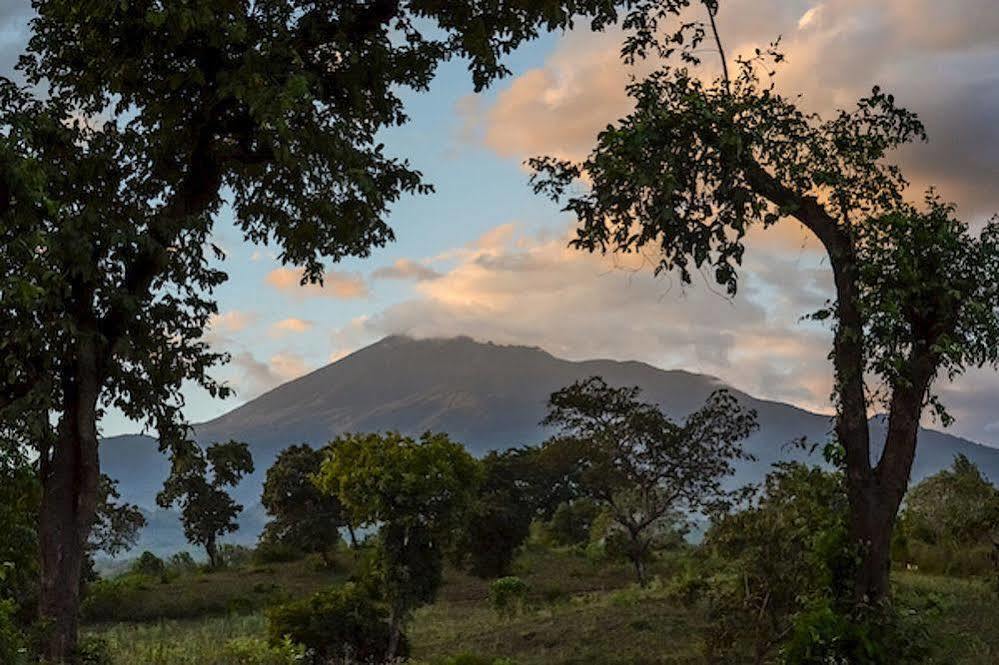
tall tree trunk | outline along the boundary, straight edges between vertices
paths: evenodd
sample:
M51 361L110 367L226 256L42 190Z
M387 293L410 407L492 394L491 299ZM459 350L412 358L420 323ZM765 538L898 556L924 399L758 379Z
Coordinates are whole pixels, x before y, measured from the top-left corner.
M40 617L48 629L43 646L43 655L53 663L72 662L77 644L80 594L80 579L86 546L95 517L100 477L96 420L97 387L98 383L94 353L85 353L80 356L77 370L64 386L64 410L52 451L42 465L42 484L43 492L39 521L39 532L41 556L41 587L39 607Z
M386 657L387 662L391 662L396 658L401 640L402 626L402 618L403 612L393 604L390 614L390 625L389 642Z
M207 554L209 561L209 567L213 570L218 567L218 551L216 541L212 538L207 541L205 545Z
M890 590L890 544L898 506L887 494L872 481L862 486L849 488L850 510L849 528L852 542L858 545L860 558L853 582L853 601L859 604L877 604L886 598Z

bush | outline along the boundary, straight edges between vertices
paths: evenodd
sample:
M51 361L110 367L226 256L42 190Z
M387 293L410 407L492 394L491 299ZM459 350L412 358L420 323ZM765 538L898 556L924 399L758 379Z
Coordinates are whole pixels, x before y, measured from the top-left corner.
M587 499L580 499L569 503L563 503L556 510L548 526L549 532L553 541L556 545L567 546L581 544L585 545L589 542L592 528L594 523L601 514L601 510L595 502Z
M389 641L388 611L373 600L360 586L350 584L320 592L307 599L276 607L268 612L268 632L271 645L278 645L287 640L305 647L309 654L321 662L333 661L337 663L352 659L361 663L378 662L387 652ZM408 647L404 638L400 643L399 656L408 655Z
M289 639L277 644L270 644L265 640L254 638L236 638L228 641L218 656L210 665L293 665L303 660L305 656L304 648L293 644Z
M25 665L29 662L27 649L23 635L17 626L13 617L17 610L12 601L0 601L0 663L15 665Z
M301 549L287 543L269 541L265 540L260 542L254 552L253 557L255 563L263 565L265 564L286 563L300 560L305 556Z
M523 609L529 589L528 585L519 577L503 577L492 582L489 589L489 600L492 607L502 616L513 616Z
M190 553L185 551L174 554L166 562L168 576L179 576L196 572L200 568Z
M432 661L432 665L516 665L512 660L505 658L492 658L470 653L463 653L458 655L440 658Z
M81 638L76 650L76 663L79 665L113 665L113 661L110 646L107 641L102 638L93 636L85 636Z
M218 554L218 568L230 568L247 566L253 562L254 554L253 550L245 546L229 543L225 543L219 547Z
M161 559L151 552L145 550L136 561L132 565L131 572L149 577L162 578L166 571L166 566L162 559Z

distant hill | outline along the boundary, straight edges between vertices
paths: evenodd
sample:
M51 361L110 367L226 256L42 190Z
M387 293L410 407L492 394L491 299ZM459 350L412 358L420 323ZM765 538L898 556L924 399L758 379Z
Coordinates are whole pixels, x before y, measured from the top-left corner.
M297 442L321 445L343 432L396 430L415 435L429 430L446 432L476 453L543 441L548 433L540 425L550 393L588 375L600 375L612 385L637 385L643 389L643 398L660 404L670 415L680 418L700 406L713 390L726 386L716 378L684 371L659 369L645 363L598 360L575 362L560 359L538 348L480 343L466 337L422 340L393 336L360 350L332 364L280 386L217 419L194 426L197 439L203 443L233 439L250 443L258 471L242 483L235 494L248 510L236 542L253 542L264 519L258 503L264 474L280 450ZM830 418L783 403L763 400L732 390L743 404L757 410L761 427L744 445L758 460L740 464L732 484L758 481L774 461L801 457L803 453L789 450L786 444L799 436L822 442L831 428ZM102 464L106 473L119 480L123 497L153 511L155 497L169 469L168 459L157 451L155 439L138 435L112 437L102 441ZM999 482L999 450L932 430L922 430L913 476L914 481L949 465L960 452L979 465L988 477ZM139 546L168 552L185 547L179 528L169 529L169 516L159 514ZM885 431L880 420L871 421L876 433Z

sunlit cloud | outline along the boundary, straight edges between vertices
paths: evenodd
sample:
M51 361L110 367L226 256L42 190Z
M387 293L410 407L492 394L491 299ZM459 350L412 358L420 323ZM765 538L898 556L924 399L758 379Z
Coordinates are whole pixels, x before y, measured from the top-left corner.
M283 267L270 271L264 281L271 287L298 297L327 297L339 299L355 299L367 297L370 289L360 274L335 271L329 271L324 274L323 284L302 284L303 270Z
M307 332L312 329L314 324L312 322L297 318L288 318L273 323L270 327L270 332L272 336L279 337L291 334L299 334Z

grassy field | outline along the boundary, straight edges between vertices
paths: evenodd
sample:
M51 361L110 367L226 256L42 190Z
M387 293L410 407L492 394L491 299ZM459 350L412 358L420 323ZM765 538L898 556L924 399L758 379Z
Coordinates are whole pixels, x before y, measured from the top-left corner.
M532 587L525 610L513 617L501 617L487 605L487 583L451 569L437 604L419 610L409 631L415 663L442 663L459 654L475 654L490 659L506 658L517 665L578 665L600 663L623 665L702 663L702 639L711 628L699 608L679 605L660 589L640 590L631 585L630 571L625 566L595 563L573 553L534 551L520 557L517 573ZM104 637L110 645L117 665L229 665L224 650L230 639L265 637L266 623L259 603L239 603L227 612L225 597L243 598L263 580L282 589L281 597L303 594L344 578L342 573L320 572L302 562L267 567L269 572L256 568L180 578L160 588L137 590L129 603L142 608L143 621L92 623L87 632ZM983 581L900 572L895 575L898 592L915 611L932 613L933 641L938 648L930 663L999 664L999 603L993 590ZM196 604L187 605L199 615L185 620L152 617L153 608L161 604L164 617L176 617L180 606L176 598L194 598L200 591L212 596L211 611L201 612ZM667 559L655 571L661 579L668 579L674 568Z

